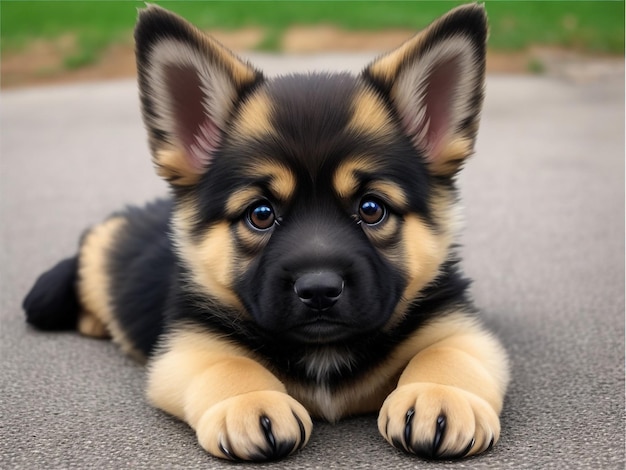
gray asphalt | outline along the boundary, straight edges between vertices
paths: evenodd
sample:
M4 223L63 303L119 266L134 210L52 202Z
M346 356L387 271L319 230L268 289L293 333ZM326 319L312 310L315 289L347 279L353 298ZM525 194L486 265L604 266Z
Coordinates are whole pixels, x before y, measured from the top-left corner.
M624 77L622 73L581 83L553 77L488 76L486 102L477 152L460 179L467 219L463 240L466 270L475 281L471 290L489 325L501 336L513 360L513 379L502 417L501 442L488 454L455 464L427 463L390 448L377 433L373 416L350 419L335 425L317 423L309 447L285 461L262 468L487 468L624 469ZM153 173L140 118L134 81L121 81L1 92L0 139L1 292L0 327L0 469L234 468L203 453L187 426L148 406L143 397L144 369L123 355L109 342L82 338L73 333L45 334L27 327L19 304L37 275L63 257L74 253L81 230L127 203L138 204L165 193L167 188ZM371 56L337 56L302 57L253 56L253 61L270 73L316 69L360 71Z

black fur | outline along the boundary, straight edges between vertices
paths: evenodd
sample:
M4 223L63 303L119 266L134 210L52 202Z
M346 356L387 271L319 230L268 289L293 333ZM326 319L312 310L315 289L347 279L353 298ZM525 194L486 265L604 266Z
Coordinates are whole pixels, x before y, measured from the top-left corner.
M127 220L125 228L109 252L109 267L110 277L109 296L113 301L113 307L120 326L136 349L147 355L151 353L159 337L164 330L165 310L177 273L176 260L173 250L170 231L170 222L173 205L171 200L160 200L143 208L131 207L119 214Z
M39 277L23 301L23 307L25 311L27 322L38 328L45 330L60 330L75 329L78 317L79 307L76 291L76 286L78 267L78 255L60 262Z

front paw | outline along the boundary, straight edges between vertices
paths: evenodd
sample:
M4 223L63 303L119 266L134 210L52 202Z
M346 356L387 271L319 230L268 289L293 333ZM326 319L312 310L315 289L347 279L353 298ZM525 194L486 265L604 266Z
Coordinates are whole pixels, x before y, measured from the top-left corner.
M271 391L259 391L236 396L217 403L204 413L198 423L196 430L199 442L205 450L217 457L232 460L264 461L280 459L303 447L309 439L312 429L312 420L303 406L287 394Z
M498 415L486 401L476 395L456 387L429 383L414 383L401 386L388 396L381 409L378 420L378 428L385 439L397 448L429 459L453 459L477 454L490 448L499 439L500 427Z

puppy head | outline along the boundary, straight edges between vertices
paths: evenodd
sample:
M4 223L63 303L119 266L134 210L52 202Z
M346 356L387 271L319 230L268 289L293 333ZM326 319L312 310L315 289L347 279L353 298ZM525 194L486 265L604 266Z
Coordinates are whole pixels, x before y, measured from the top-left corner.
M483 96L485 59L486 19L483 7L473 5L457 8L396 49L374 61L358 77L347 74L293 75L270 79L180 18L155 6L142 10L135 33L142 108L157 173L170 182L176 199L175 239L180 258L188 271L192 288L218 304L233 307L272 336L300 342L330 343L397 325L426 286L433 283L449 255L454 232L455 193L453 179L465 158L472 154Z

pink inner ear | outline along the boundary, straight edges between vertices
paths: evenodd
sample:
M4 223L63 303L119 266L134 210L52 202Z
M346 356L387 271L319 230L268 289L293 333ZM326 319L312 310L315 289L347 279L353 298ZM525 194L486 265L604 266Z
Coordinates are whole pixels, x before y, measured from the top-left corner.
M190 167L196 171L201 172L208 167L221 140L221 131L212 118L206 112L204 102L207 98L197 71L191 66L172 65L166 68L165 73L166 84L170 99L171 108L171 117L174 121L173 126L176 140L183 146Z
M409 132L418 148L425 150L427 159L433 161L437 159L445 143L445 139L455 130L451 128L453 124L453 105L456 98L459 79L459 60L457 56L434 65L426 80L424 92L420 107L417 111L418 115L422 115L421 119L405 119L405 123L410 122L414 123Z

